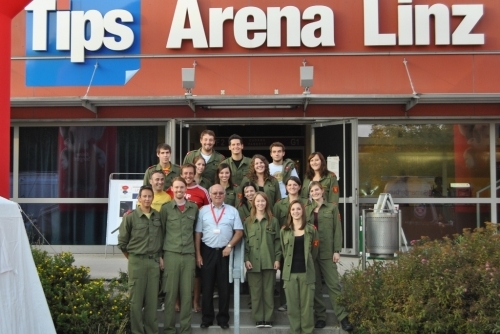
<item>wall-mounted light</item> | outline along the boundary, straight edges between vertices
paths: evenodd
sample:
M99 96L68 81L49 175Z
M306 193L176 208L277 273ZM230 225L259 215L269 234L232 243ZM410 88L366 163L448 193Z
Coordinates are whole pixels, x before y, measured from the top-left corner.
M197 64L194 60L193 67L194 68L182 68L182 86L186 91L185 95L192 95L192 90L195 86L195 68Z
M312 66L306 66L306 62L304 58L303 64L304 65L300 67L300 84L304 89L303 95L304 94L310 94L310 89L313 85L314 67Z

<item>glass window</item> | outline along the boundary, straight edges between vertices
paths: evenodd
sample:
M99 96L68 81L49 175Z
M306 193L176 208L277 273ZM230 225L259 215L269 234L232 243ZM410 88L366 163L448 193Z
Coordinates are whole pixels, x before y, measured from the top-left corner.
M23 217L29 240L33 244L46 244L44 237L50 244L59 245L104 245L106 236L107 204L42 204L31 203L20 205L25 214Z
M143 173L148 167L157 162L156 149L158 138L159 127L152 126L136 127L71 126L67 127L20 127L19 198L106 198L108 194L108 181L110 173ZM136 175L131 178L143 178Z
M394 198L457 197L490 197L489 124L440 124L380 125L372 124L359 126L359 163L360 197L378 197L379 193L386 192L391 193Z

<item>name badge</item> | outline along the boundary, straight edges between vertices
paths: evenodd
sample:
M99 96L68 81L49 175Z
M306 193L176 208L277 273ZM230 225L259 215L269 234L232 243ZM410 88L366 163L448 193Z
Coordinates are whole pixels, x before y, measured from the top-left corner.
M220 234L220 229L214 229L213 232L215 234Z

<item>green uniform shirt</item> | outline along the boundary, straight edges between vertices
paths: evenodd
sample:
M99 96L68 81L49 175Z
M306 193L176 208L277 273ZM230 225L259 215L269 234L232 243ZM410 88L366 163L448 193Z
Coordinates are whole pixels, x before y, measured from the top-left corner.
M223 155L214 150L211 155L209 160L206 164L205 169L202 175L203 177L207 178L210 182L214 182L216 173L218 166L225 158ZM188 152L185 156L183 164L189 163L193 163L194 158L201 155L201 147L200 149Z
M240 216L241 221L244 222L250 215L251 206L248 204L248 200L247 203L240 202L237 208Z
M240 188L235 185L231 185L224 189L226 193L224 203L228 204L234 207L236 207L239 205L240 199L239 197L241 193L240 192Z
M138 207L132 212L124 216L123 216L121 224L119 228L118 243L118 247L124 252L135 255L151 255L158 254L160 257L163 240L163 229L160 219L160 215L158 211L151 209L151 214L149 219Z
M180 176L180 168L179 166L172 163L170 165L170 170L168 174L165 174L165 180L164 184L163 189L166 190L170 187L174 178ZM149 181L153 172L157 171L163 171L162 165L158 164L148 168L145 172L143 183L145 185L150 185Z
M230 157L222 161L222 163L226 163L230 166L231 172L231 178L234 184L238 185L238 186L242 184L242 180L248 172L250 166L251 160L251 159L247 157L243 157L241 162L239 166L237 168L232 157Z
M199 184L198 185L204 188L208 191L208 190L212 185L213 183L211 181L204 177L202 177Z
M290 202L289 197L285 197L277 202L274 206L273 211L273 215L278 219L280 226L284 226L287 222L289 206L290 206ZM304 207L308 204L308 200L303 198L299 197L299 201L301 202Z
M274 261L280 261L281 257L280 237L279 230L280 230L278 222L276 218L272 217L268 227L268 219L264 218L259 222L257 218L250 224L250 218L247 218L244 224L244 234L246 239L244 260L251 262L253 267L250 271L255 272L259 272L266 269L274 269Z
M198 208L196 204L187 200L182 213L174 199L162 206L160 213L161 220L165 234L163 245L163 250L183 254L195 254L195 250L193 236L198 214Z
M307 224L304 230L304 250L306 270L306 279L308 284L315 283L315 272L314 261L318 254L318 248L320 244L318 237L318 234L314 226ZM280 231L280 237L284 263L282 270L283 272L282 276L283 280L290 280L291 268L293 261L293 255L295 238L293 230L282 228Z
M334 253L340 253L342 246L342 238L343 240L339 209L336 204L324 202L321 206L318 212L318 233L320 242L319 249L319 259L332 259ZM318 206L314 201L306 207L306 216L309 224L314 225L314 209Z
M268 197L271 206L275 206L273 205L282 198L281 195L279 183L276 178L275 178L271 176L269 178L265 180L264 187L264 192ZM257 182L254 182L250 180L246 175L242 180L242 184L247 182L251 182L257 185Z
M339 200L339 186L336 175L330 171L327 176L322 177L319 181L323 187L324 191L323 197L327 202L332 203L338 204ZM312 181L305 177L301 190L301 196L304 198L309 198L309 186Z

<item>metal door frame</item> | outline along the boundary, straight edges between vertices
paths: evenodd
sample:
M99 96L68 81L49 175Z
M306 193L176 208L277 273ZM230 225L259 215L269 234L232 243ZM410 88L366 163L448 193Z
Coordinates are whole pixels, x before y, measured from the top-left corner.
M339 205L343 205L344 212L347 212L347 203L351 203L352 223L352 236L347 236L346 221L343 221L343 226L344 240L347 240L348 237L352 239L353 248L342 248L342 254L344 255L359 256L359 191L359 187L358 142L358 118L330 121L319 121L311 124L311 152L315 152L315 143L316 139L315 132L315 128L336 125L342 125L342 129L344 138L343 145L343 157L346 157L346 141L350 139L346 137L346 124L351 124L351 161L346 161L342 158L343 170L346 171L349 166L352 172L352 185L351 192L352 196L346 197L346 178L341 176L341 184L343 181L343 193L340 194Z

